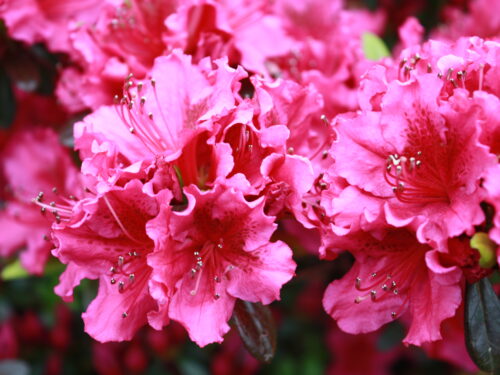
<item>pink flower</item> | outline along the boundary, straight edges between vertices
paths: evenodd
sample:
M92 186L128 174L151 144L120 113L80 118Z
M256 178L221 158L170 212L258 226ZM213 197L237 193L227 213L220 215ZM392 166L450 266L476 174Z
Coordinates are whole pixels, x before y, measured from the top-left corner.
M271 56L288 53L293 45L291 39L285 35L281 19L272 13L268 2L262 0L252 1L246 0L230 1L226 0L212 1L208 0L196 1L191 0L185 2L179 7L178 11L167 19L166 24L169 31L166 41L169 45L175 48L182 48L185 53L193 56L194 60L198 61L207 56L216 59L227 56L232 65L241 64L246 70L265 73L265 61ZM268 38L271 34L274 38Z
M313 171L311 165L307 159L297 156L289 155L271 154L263 160L261 167L262 173L268 181L265 192L266 198L266 212L270 215L275 216L287 209L291 212L301 211L302 197L309 191L313 183Z
M1 156L1 165L7 185L6 209L0 212L0 232L3 239L0 245L0 256L11 256L18 250L25 248L20 255L23 266L31 273L41 274L48 259L52 244L50 240L50 229L52 222L61 220L60 214L54 211L55 204L65 206L72 205L71 200L82 194L79 175L71 160L68 152L60 143L56 134L50 129L35 128L28 131L24 131L13 134ZM32 202L36 198L38 206Z
M80 23L84 24L93 22L99 14L100 10L106 2L98 0L72 0L62 2L58 0L5 0L0 5L0 17L5 21L9 34L15 39L21 40L29 44L33 44L39 42L45 42L51 50L59 52L69 52L71 49L68 35L71 24Z
M184 189L189 204L185 210L177 212L163 206L160 215L148 224L148 233L155 241L157 251L148 257L148 263L153 269L153 278L156 284L154 293L162 300L170 299L169 316L184 325L192 339L201 346L214 342L222 342L222 337L229 329L228 322L237 298L253 302L268 304L279 298L279 289L294 275L295 265L291 257L291 250L282 242L270 242L270 238L276 227L273 217L266 216L263 211L264 202L262 198L251 202L246 201L241 192L218 184L210 191L201 191L192 185Z
M99 176L104 180L112 183L124 173L139 173L149 166L158 158L169 162L179 157L183 148L194 137L203 131L212 129L212 119L225 114L236 106L236 92L239 87L239 82L246 74L240 69L232 69L222 59L217 62L217 68L213 69L208 59L202 66L191 65L191 58L175 50L170 56L157 58L151 72L152 80L144 81L136 80L131 77L126 81L123 96L116 99L118 103L113 107L102 107L75 125L75 143L83 160L82 172Z
M412 232L404 228L390 230L386 235L378 239L367 233L360 232L346 237L337 237L335 248L349 250L354 256L356 260L352 268L342 279L332 282L326 290L323 302L326 311L337 321L340 328L346 332L355 334L371 332L407 312L411 313L411 324L403 343L416 345L441 339L440 326L442 321L453 316L462 300L462 292L461 288L462 272L457 266L445 267L440 263L439 254L440 249L419 243Z
M99 290L96 298L91 302L83 316L86 332L99 342L131 340L137 329L147 323L159 329L167 322L166 317L149 292L149 283L152 270L146 262L148 254L153 251L154 243L146 234L146 223L158 214L159 208L156 199L143 193L143 184L135 179L122 188L115 187L102 194L79 201L75 208L70 222L54 226L53 235L58 247L52 252L63 263L68 265L59 282L55 292L68 301L72 299L72 290L84 278L99 279ZM166 190L161 194L170 196Z
M437 30L431 37L437 39L454 40L463 36L478 36L482 38L495 39L500 38L500 17L497 12L491 11L499 8L500 2L497 0L470 0L468 6L468 12L464 12L457 7L450 5L445 8L444 12L446 19L446 24Z
M254 100L258 103L259 111L259 124L284 124L288 129L289 135L286 140L286 153L293 155L299 155L307 158L311 162L316 175L322 172L331 164L331 160L328 156L328 150L335 136L330 125L322 115L325 108L323 98L312 85L303 86L291 80L281 79L274 81L253 78L252 82L255 88L255 95Z
M275 11L283 20L287 34L295 40L294 48L287 53L277 53L269 60L267 64L270 75L291 79L299 83L304 87L311 83L322 95L325 103L324 114L329 117L358 107L356 96L356 90L362 74L373 63L366 60L361 45L361 35L365 32L379 32L383 22L383 14L344 9L344 1L309 0L298 2L287 0L280 0L275 3Z
M128 2L104 1L102 8L94 22L75 26L71 31L71 43L76 62L78 62L79 68L70 67L63 72L58 88L58 96L70 110L75 111L89 107L95 109L104 104L112 104L114 95L120 94L123 80L130 73L141 79L146 78L148 71L152 68L155 58L164 54L167 48L163 41L162 37L166 30L164 23L165 18L175 10L176 0L163 1L155 0L142 1L134 0Z
M336 127L338 134L338 143L334 144L331 151L335 161L334 172L365 192L386 201L384 205L385 217L389 224L400 227L410 224L416 227L418 240L424 243L429 240L441 241L473 229L474 225L481 223L485 219L479 205L485 194L479 183L484 172L496 161L478 141L478 133L475 118L477 108L463 98L460 91L447 101L438 101L443 83L432 75L423 75L405 83L394 81L389 84L381 103L381 112L366 111L354 117L348 116L337 118Z

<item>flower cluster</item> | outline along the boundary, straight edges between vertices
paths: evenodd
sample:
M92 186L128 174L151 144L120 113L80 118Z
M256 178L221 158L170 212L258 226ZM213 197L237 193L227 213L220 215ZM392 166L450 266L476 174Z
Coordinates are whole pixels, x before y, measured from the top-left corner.
M401 27L395 56L369 61L363 36L382 31L389 13L347 9L342 1L161 0L96 1L6 0L0 4L0 14L11 37L30 44L40 42L66 58L59 68L56 95L68 118L74 118L72 143L81 163L79 171L53 129L27 118L9 134L1 154L1 173L7 187L2 195L6 208L0 212L1 256L8 257L22 247L21 262L30 273L42 273L50 253L66 266L54 291L68 302L82 279L99 280L98 294L83 314L86 332L100 342L132 340L136 332L146 324L159 331L172 320L179 322L199 346L224 340L237 299L266 305L280 298L280 289L296 275L290 237L323 260L333 261L346 250L354 257L352 267L324 290L323 307L343 331L354 334L373 332L399 317L408 328L403 343L416 345L470 368L469 358L452 357L440 343L447 336L443 327L453 326L454 341L464 333L454 322L463 315L464 286L489 276L500 259L496 244L500 244L500 121L497 114L500 103L500 33L494 17L484 24L486 1L473 1L467 14L449 7L450 24L435 31L434 39L423 42L423 28L412 18ZM480 253L471 246L471 237L484 235L490 247Z

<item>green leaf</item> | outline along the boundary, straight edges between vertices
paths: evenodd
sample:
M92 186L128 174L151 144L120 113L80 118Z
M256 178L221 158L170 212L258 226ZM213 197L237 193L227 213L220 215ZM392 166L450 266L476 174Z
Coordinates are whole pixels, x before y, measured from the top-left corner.
M241 300L237 300L232 317L232 321L238 332L247 350L258 360L265 363L270 363L274 356L276 348L276 329L270 308L259 303L253 303Z
M2 270L1 274L1 278L6 281L11 280L19 279L21 278L25 278L29 276L28 272L24 269L19 260L17 260L9 264Z
M391 56L389 50L381 38L374 34L369 32L365 32L362 36L362 45L364 54L367 59L377 61L385 57Z
M465 317L465 327L466 345L469 353L474 362L481 370L489 372L495 375L500 375L500 301L494 291L489 280L485 278L475 283L467 286L466 296Z

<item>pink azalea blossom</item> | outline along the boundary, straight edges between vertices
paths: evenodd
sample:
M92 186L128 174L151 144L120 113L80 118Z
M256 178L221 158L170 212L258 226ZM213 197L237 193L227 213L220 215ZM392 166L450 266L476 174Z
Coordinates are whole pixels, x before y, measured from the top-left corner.
M276 227L273 217L265 215L263 211L264 201L260 199L250 202L246 201L241 192L217 184L212 191L201 191L192 185L184 189L189 204L185 210L176 212L163 205L160 215L148 224L148 234L154 239L158 251L148 256L148 263L153 269L153 277L156 286L153 292L160 301L169 300L169 317L183 324L192 339L201 346L214 342L222 342L222 337L229 329L228 322L237 298L253 302L268 304L279 298L279 289L294 275L295 265L291 257L291 250L282 242L269 242L270 238Z
M259 105L259 124L283 124L288 128L289 134L286 140L286 152L292 155L299 155L307 158L312 164L315 174L321 173L331 164L331 160L328 156L328 150L335 136L331 127L326 119L322 116L325 109L323 98L312 85L303 86L291 80L281 79L274 81L254 78L252 82L255 87L255 99Z
M311 84L322 94L325 104L324 114L329 117L348 110L353 110L357 108L356 92L360 77L372 63L366 60L361 45L361 35L365 32L379 32L383 23L383 15L379 13L370 13L366 11L348 10L344 8L344 2L339 0L334 1L312 0L298 2L287 0L280 0L275 3L275 11L283 20L287 34L294 38L295 44L293 49L286 54L276 54L267 64L270 74L294 80L304 86Z
M223 60L217 61L217 68L213 70L208 59L205 65L197 66L191 64L191 58L176 50L171 55L157 59L151 73L152 78L146 82L130 78L125 83L125 90L122 97L117 97L117 105L108 107L102 107L75 125L75 144L83 160L82 172L100 176L104 180L112 183L124 173L138 173L159 158L169 162L179 157L183 148L197 134L212 128L212 118L219 116L234 108L236 103L236 92L239 87L239 82L246 74L240 69L231 69Z
M50 0L4 0L0 5L0 17L5 21L9 34L15 39L21 40L29 44L33 44L39 42L45 42L51 50L59 52L68 52L71 50L68 32L71 26L78 23L82 24L91 23L97 18L101 9L106 3L106 1L96 0L72 0L68 1Z
M113 96L120 93L124 78L131 73L141 79L146 78L148 71L152 68L155 58L164 54L166 47L161 37L166 31L164 23L165 18L175 10L176 0L165 1L153 0L135 0L123 3L109 0L103 2L102 8L94 22L79 24L72 28L70 35L74 58L78 64L78 68L72 67L64 70L57 89L58 96L68 109L74 112L89 107L95 109L104 104L112 104Z
M496 11L500 5L499 0L470 0L468 6L468 12L463 11L457 7L450 5L444 11L446 23L434 33L433 38L449 40L454 40L463 36L476 36L487 39L496 39L500 37L500 17Z
M416 345L441 339L440 326L442 321L453 316L462 300L462 271L456 266L443 266L439 258L439 249L418 242L414 234L409 229L391 229L386 235L378 239L367 233L360 232L346 237L338 237L334 247L351 251L356 260L352 268L342 279L332 282L327 289L323 301L325 309L337 322L340 328L349 333L364 333L373 331L408 312L411 314L411 324L403 343Z
M21 250L20 257L23 265L30 273L41 274L48 259L52 245L50 238L50 229L53 221L60 220L59 214L53 212L53 205L57 204L65 206L72 205L71 200L83 193L81 188L79 175L67 151L60 143L56 134L50 129L35 128L28 131L24 131L13 134L6 147L1 154L1 166L7 184L6 209L0 212L0 230L3 239L0 245L0 255L5 257L13 255L17 250ZM32 202L36 198L38 206Z
M381 111L366 111L354 117L346 116L337 120L338 142L334 144L331 151L335 161L334 172L365 192L379 198L385 199L384 209L386 220L394 226L416 225L418 238L422 243L430 240L441 241L468 231L485 219L479 205L485 193L478 183L485 172L495 161L478 141L478 133L475 119L477 108L463 98L459 93L446 102L438 101L443 83L433 75L422 75L407 83L390 82L381 103Z
M102 342L130 340L141 326L148 323L158 329L162 328L168 321L162 309L153 298L149 290L149 286L152 270L147 263L147 255L154 250L154 242L146 235L146 223L158 214L160 208L155 198L144 193L142 184L137 180L133 180L122 188L116 187L102 194L79 201L75 207L69 221L53 226L53 237L58 247L52 252L63 263L68 265L55 292L66 300L72 300L72 289L84 278L99 279L99 292L83 314L85 331L95 339ZM167 195L168 200L169 192L165 189L161 195Z
M240 64L247 70L262 73L266 72L265 61L271 56L288 53L293 45L293 41L285 35L281 19L272 13L268 2L263 0L252 1L246 0L229 1L225 0L192 0L184 2L179 8L177 12L167 19L166 24L169 30L169 34L166 38L167 44L175 48L182 48L185 53L193 56L196 62L207 56L216 59L227 56L231 64ZM268 38L271 34L274 38Z

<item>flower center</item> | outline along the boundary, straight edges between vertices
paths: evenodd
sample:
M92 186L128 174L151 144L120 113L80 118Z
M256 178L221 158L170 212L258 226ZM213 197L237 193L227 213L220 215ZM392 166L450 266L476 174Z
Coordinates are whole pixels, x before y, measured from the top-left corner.
M384 178L391 187L395 195L401 202L408 203L418 203L420 204L442 202L448 202L449 200L447 192L443 185L440 171L434 167L431 163L422 161L422 151L418 151L413 155L404 155L392 154L388 156L384 173Z
M219 253L224 247L222 239L215 244L211 242L206 242L200 251L193 251L194 263L190 271L190 276L194 281L194 285L190 292L190 296L196 296L202 282L210 283L206 286L212 291L214 300L218 300L220 297L217 284L219 284L225 279L229 279L229 272L234 269L234 265L228 264L224 269L222 273L219 271L223 268L220 262L221 258Z

